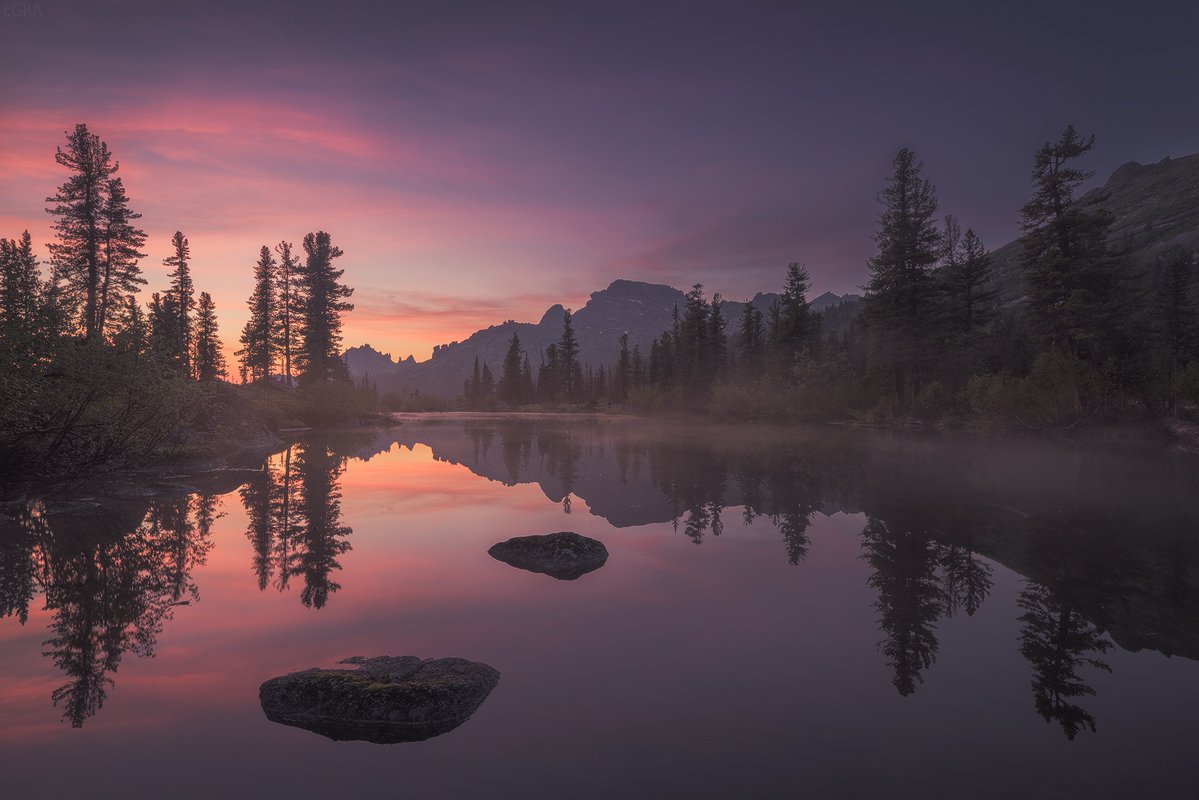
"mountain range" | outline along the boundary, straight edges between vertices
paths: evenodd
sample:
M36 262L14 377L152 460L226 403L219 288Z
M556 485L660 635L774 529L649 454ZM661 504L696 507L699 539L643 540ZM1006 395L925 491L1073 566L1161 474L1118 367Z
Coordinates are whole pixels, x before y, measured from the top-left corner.
M1199 251L1199 154L1176 158L1166 158L1155 164L1126 163L1114 171L1104 184L1079 198L1083 206L1104 208L1113 215L1110 243L1129 257L1151 279L1153 262L1174 246ZM430 359L419 363L411 356L399 361L366 345L351 348L344 354L352 376L357 380L368 378L383 392L421 393L449 397L458 396L476 361L489 364L497 376L513 332L519 336L535 372L546 346L560 337L565 308L555 304L535 323L507 321L476 332L463 341L436 346ZM669 328L674 307L684 307L684 292L671 286L616 279L605 289L595 292L573 316L581 363L596 368L616 362L620 334L628 332L630 346L637 345L647 357L651 341ZM1002 303L1017 303L1025 292L1020 267L1021 239L1017 239L992 251L993 280ZM843 326L854 315L861 297L852 293L841 296L828 292L812 300L811 308L826 315L825 331ZM730 334L735 334L747 304L727 300L723 306ZM748 302L764 313L779 295L761 292Z
M513 333L518 335L535 373L546 346L560 338L566 309L558 303L547 310L536 324L509 320L476 332L463 341L436 346L430 359L419 363L411 356L397 362L388 354L379 352L368 344L346 350L345 359L354 380L370 379L381 392L419 393L450 398L461 394L464 381L472 374L475 360L489 365L497 377ZM608 367L618 359L620 335L628 333L630 348L638 346L647 358L651 342L670 327L674 308L685 306L685 292L671 286L618 279L606 288L592 293L585 306L573 312L573 325L579 344L579 361L586 367ZM829 292L814 299L809 305L818 313L842 305L855 305L861 298L853 293L842 296ZM747 303L727 301L721 305L731 334L740 325ZM759 293L749 302L764 315L779 295L772 293Z

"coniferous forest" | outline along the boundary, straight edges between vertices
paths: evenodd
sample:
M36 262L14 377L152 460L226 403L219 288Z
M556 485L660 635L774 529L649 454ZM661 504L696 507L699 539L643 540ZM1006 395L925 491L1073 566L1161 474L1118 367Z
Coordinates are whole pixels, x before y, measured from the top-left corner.
M1111 240L1111 214L1080 201L1081 188L1093 175L1079 164L1096 142L1068 126L1057 140L1045 144L1034 153L1028 201L1018 211L1023 234L1016 272L997 275L985 245L974 231L940 208L935 187L922 176L923 163L911 149L900 150L880 194L875 246L860 310L837 307L814 313L807 304L811 281L802 263L788 264L778 297L764 315L748 302L737 329L729 329L719 293L707 298L703 286L695 283L670 325L644 352L623 336L616 364L581 367L568 311L560 340L533 357L541 364L534 370L515 335L497 381L486 363L466 382L462 398L467 407L510 408L532 403L709 413L719 418L746 420L847 420L868 423L957 422L1036 430L1056 429L1091 422L1134 422L1193 416L1199 401L1199 255L1181 246L1166 251L1147 267L1136 264L1123 243Z
M204 286L204 265L194 264L187 235L179 230L171 237L167 285L149 292L140 264L147 239L119 174L119 163L101 137L80 123L53 155L65 178L46 201L56 239L46 244L50 259L41 261L28 231L0 244L0 478L74 475L152 460L196 457L272 439L270 430L286 424L325 423L369 412L368 394L350 386L340 355L341 317L353 307L334 261L343 254L325 231L305 235L300 258L286 240L277 246L278 263L265 245L254 271L255 287L249 303L252 314L237 354L243 386L230 385L216 305Z
M787 265L780 293L764 314L748 302L735 330L729 328L720 296L695 283L667 328L644 349L620 334L615 364L582 364L569 309L558 341L531 355L514 333L499 371L477 360L455 405L438 408L598 410L709 414L719 419L883 423L977 423L1004 428L1055 429L1093 422L1136 422L1193 416L1199 397L1199 269L1195 253L1180 247L1163 253L1146 269L1110 237L1111 214L1080 202L1080 187L1093 176L1079 164L1096 142L1070 128L1034 152L1028 201L1019 210L1023 235L1016 273L1000 275L976 232L943 210L915 152L900 150L880 194L875 246L861 308L809 309L809 273L801 262ZM167 285L151 290L140 266L147 240L106 143L81 123L53 156L65 178L46 201L55 234L43 263L28 232L0 242L1 450L9 474L68 475L153 458L187 456L276 427L349 421L386 404L368 382L353 387L342 354L342 317L354 308L337 262L344 253L323 230L261 248L250 272L249 318L238 339L235 387L225 358L216 308L182 230L170 239Z

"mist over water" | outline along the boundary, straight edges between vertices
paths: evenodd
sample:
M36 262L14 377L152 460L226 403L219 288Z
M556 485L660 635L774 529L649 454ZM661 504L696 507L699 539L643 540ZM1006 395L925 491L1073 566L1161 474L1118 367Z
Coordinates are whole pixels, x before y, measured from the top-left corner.
M1195 780L1190 733L1199 704L1199 470L1193 460L1136 450L824 430L723 429L617 420L465 416L409 419L392 430L309 435L247 474L231 473L167 495L159 484L113 496L45 497L10 508L0 529L0 755L6 795L24 797L97 796L262 797L397 791L423 796L574 797L776 797L1189 797ZM257 689L267 678L353 656L464 657L489 664L501 673L499 685L464 724L425 741L390 745L335 741L265 719ZM517 569L487 555L491 545L513 537L570 530L603 542L610 554L603 566L571 581Z

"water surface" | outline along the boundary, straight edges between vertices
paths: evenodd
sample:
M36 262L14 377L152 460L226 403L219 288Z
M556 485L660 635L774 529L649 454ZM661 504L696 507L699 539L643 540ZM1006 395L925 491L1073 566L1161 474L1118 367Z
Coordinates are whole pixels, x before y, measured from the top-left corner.
M190 492L164 481L109 496L41 498L11 509L0 529L0 756L5 797L303 797L385 793L421 797L648 797L1193 798L1196 784L1193 723L1199 708L1199 474L1192 460L1156 453L832 431L741 431L624 421L468 418L412 419L394 430L308 436L250 473L203 477ZM501 671L500 685L464 725L428 741L390 745L333 741L264 718L257 686L270 677L355 655L410 655L481 660ZM515 569L486 554L500 539L561 529L600 539L611 553L604 567L571 582Z

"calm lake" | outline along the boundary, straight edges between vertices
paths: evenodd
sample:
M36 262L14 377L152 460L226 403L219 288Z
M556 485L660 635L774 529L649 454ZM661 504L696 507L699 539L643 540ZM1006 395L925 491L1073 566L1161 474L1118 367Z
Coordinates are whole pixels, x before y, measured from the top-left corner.
M46 498L13 508L0 524L0 793L7 798L112 797L428 797L1195 798L1199 780L1194 729L1199 709L1199 461L1162 452L827 430L730 430L625 419L410 417L392 430L308 436L252 471L123 487L112 496ZM427 741L386 745L337 741L265 719L257 689L267 678L360 655L458 656L492 665L500 683L466 723ZM610 554L604 567L571 581L517 569L488 556L488 547L509 537L569 530L603 541Z

